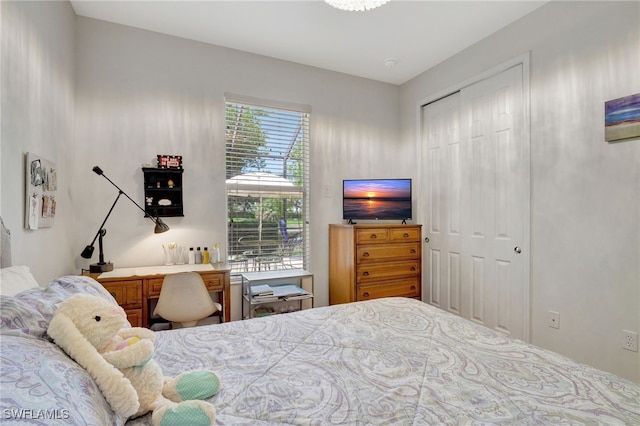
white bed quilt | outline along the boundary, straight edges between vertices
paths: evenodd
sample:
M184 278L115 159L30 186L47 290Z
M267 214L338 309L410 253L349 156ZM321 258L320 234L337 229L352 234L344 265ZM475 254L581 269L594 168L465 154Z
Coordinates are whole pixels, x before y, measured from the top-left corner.
M216 424L224 425L444 425L477 424L541 425L562 424L640 425L640 386L612 375L575 362L559 355L513 339L418 301L402 298L391 298L314 309L283 315L202 327L157 333L155 358L170 377L189 369L212 368L222 377L221 391L211 399L217 410ZM126 424L147 424L149 415Z

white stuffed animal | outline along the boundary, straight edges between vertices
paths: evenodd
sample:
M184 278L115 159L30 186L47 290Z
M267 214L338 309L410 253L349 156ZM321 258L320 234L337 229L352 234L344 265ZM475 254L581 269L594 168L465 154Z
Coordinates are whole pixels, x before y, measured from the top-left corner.
M220 380L215 372L207 370L185 372L173 379L164 377L160 367L152 358L154 347L154 331L141 327L123 328L127 315L122 308L96 296L78 293L59 305L48 328L48 335L70 356L91 374L114 411L126 418L140 416L152 410L152 421L154 425L210 425L214 423L215 411L213 405L202 400L211 397L219 390Z

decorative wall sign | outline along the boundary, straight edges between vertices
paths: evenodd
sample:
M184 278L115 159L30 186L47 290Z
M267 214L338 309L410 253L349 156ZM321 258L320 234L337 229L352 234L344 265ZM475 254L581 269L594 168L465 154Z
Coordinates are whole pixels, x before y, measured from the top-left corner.
M157 155L158 168L169 168L182 169L182 155Z
M25 178L26 196L25 223L25 228L32 230L53 226L56 212L57 200L56 201L57 179L57 171L54 163L31 153L26 153L26 174Z
M607 142L634 138L640 137L640 93L605 102L605 139Z

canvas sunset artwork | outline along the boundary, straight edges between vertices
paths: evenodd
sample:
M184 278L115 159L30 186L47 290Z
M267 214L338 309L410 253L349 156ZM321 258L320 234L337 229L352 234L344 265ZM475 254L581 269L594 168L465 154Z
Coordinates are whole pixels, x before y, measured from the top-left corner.
M640 137L640 93L605 102L605 140L608 142Z

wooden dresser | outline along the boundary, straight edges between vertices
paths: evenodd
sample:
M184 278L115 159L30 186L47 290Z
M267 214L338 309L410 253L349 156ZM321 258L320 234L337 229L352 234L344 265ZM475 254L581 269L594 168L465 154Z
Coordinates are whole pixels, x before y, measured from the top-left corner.
M422 262L421 237L422 225L400 225L365 224L359 225L331 224L329 228L329 304L338 304L384 297L399 296L421 299L421 284L422 280L421 267Z
M152 305L151 301L159 298L165 274L192 271L200 274L209 292L221 294L219 300L223 308L223 317L225 322L230 322L230 268L225 264L216 264L215 267L209 263L199 265L184 265L122 268L100 274L92 275L108 291L113 295L116 300L125 310L131 326L149 327L151 323Z

